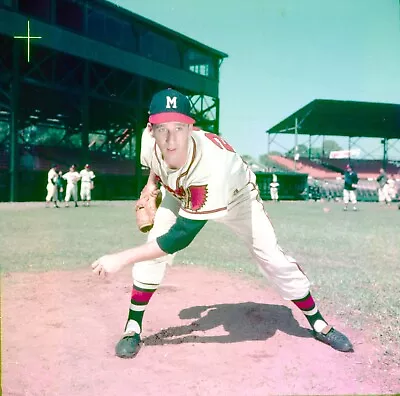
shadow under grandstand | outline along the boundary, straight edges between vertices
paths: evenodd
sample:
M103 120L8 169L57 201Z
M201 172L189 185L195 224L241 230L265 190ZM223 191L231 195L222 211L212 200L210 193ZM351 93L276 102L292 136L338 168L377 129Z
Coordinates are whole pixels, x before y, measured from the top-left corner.
M53 164L57 164L63 173L67 172L72 164L77 165L78 170L83 168L85 164L82 160L81 149L59 146L54 147L46 146L20 146L18 179L19 201L43 201L46 194L47 174ZM96 176L95 189L93 193L95 199L109 200L120 199L135 199L135 191L136 169L135 160L128 159L118 156L114 158L110 153L89 151L89 163ZM0 201L7 201L9 197L5 193L9 188L9 172L10 156L9 152L2 150L0 154ZM141 170L144 175L148 174L146 170Z

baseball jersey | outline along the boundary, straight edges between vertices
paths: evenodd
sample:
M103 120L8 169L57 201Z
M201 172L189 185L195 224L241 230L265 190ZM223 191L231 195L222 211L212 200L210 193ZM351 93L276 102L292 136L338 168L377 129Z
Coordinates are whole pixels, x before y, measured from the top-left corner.
M380 187L383 188L387 182L388 180L387 174L384 172L385 173L381 173L377 178L378 179L376 179Z
M358 182L358 178L357 174L353 171L345 171L344 176L344 189L347 190L352 191L350 190L355 190L355 187L353 187L353 184L357 184Z
M63 179L67 180L67 184L69 184L76 185L80 177L79 173L75 171L73 172L70 171L66 173L62 176L63 178Z
M143 166L149 167L157 176L162 185L176 198L181 201L181 207L179 211L179 215L186 218L196 220L205 220L221 218L226 215L228 206L241 191L249 187L255 188L255 175L242 159L226 141L217 135L200 130L193 130L189 144L187 161L183 167L177 170L169 169L163 160L161 152L154 140L146 128L142 136L141 162Z
M84 169L80 171L81 181L84 182L88 182L93 181L91 180L95 178L95 176L93 171L89 171L85 169Z
M55 184L57 180L58 176L57 172L53 169L50 169L48 173L48 179L47 177L48 184Z

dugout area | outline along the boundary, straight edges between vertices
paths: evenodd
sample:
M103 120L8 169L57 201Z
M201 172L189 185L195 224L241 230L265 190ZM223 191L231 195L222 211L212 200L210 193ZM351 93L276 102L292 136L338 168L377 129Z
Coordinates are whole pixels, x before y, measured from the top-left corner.
M219 132L219 68L226 54L104 0L0 0L0 132L0 201L32 201L44 199L47 173L52 163L58 163L64 173L73 162L80 168L89 162L97 176L95 199L120 199L137 197L145 181L139 157L141 132L146 125L148 106L152 95L159 90L171 87L179 90L190 98L197 126L215 133ZM30 38L29 53L26 39L19 39L14 36L27 36L28 21L31 35L39 38Z
M264 200L271 200L270 191L270 184L273 180L273 175L277 176L279 184L279 200L305 200L307 197L307 192L308 174L292 172L256 172L256 180L260 193L260 197Z

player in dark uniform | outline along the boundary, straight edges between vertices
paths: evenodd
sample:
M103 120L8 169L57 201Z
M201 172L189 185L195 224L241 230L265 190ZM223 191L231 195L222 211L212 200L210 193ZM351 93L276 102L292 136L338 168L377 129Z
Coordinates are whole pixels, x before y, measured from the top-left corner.
M357 209L356 202L357 204L356 191L357 186L359 179L357 173L353 170L350 164L346 165L346 170L344 174L344 183L343 198L345 206L344 205L344 210L347 211L349 200L353 205L353 210L356 211Z

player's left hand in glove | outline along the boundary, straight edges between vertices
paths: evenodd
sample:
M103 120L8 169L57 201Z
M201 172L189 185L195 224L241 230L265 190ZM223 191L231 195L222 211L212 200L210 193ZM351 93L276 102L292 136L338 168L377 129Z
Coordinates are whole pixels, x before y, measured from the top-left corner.
M141 193L140 198L136 204L136 219L137 225L140 231L144 233L149 232L152 228L154 224L154 220L157 209L160 204L162 199L160 190L156 186L152 185L146 185Z
M108 274L112 274L117 272L122 269L125 265L123 258L118 254L112 254L106 255L98 259L91 265L93 273L102 276L107 276Z

